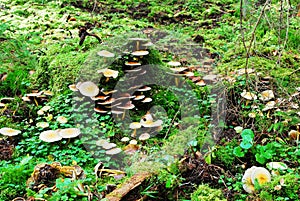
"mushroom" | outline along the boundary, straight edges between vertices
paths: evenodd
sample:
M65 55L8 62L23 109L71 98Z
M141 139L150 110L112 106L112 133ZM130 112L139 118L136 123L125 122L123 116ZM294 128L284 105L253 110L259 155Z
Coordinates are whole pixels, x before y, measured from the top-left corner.
M67 87L70 89L70 90L76 92L74 91L78 91L78 89L75 84L72 84Z
M131 53L133 56L137 56L141 57L149 54L149 52L145 50L137 50L139 51L135 51Z
M58 133L62 138L74 138L80 135L80 133L81 133L79 128L67 128L65 129L60 129Z
M241 94L242 97L248 100L256 100L257 98L257 97L254 93L248 92L247 92L244 90Z
M68 122L68 119L66 117L62 116L58 116L56 120L57 121L62 124L64 124Z
M252 167L246 170L242 178L243 188L247 193L253 193L255 189L254 186L253 182L252 184L251 176L253 172L257 167L256 166L252 166Z
M41 128L45 128L49 127L49 123L47 122L38 122L36 125L36 126Z
M113 94L113 93L117 92L117 90L105 91L104 92L102 88L101 92L105 95Z
M112 148L114 149L107 150L106 153L108 155L115 155L123 151L122 150L121 148Z
M94 83L90 81L86 81L88 82L84 82L80 84L78 90L79 88L80 93L85 96L92 97L97 96L99 92L99 90L98 86Z
M138 91L143 92L151 90L151 87L146 86L142 86L144 87L140 87L140 88L136 90Z
M258 99L257 98L257 97L254 93L248 92L247 92L244 90L241 94L242 97L246 99L246 107L248 105L249 101L254 100Z
M92 97L90 98L95 101L98 100L106 100L106 99L110 97L108 96L100 96L102 95L98 96Z
M144 141L150 138L151 137L149 133L144 133L139 136L139 140Z
M8 136L10 137L15 136L21 133L21 131L19 130L14 129L6 127L4 127L0 129L0 133L3 135Z
M97 55L98 55L102 57L104 57L104 63L106 63L107 58L111 58L115 56L115 54L106 50L102 50L98 52L97 51Z
M129 126L129 128L134 130L131 136L134 137L136 137L136 130L139 128L141 128L141 124L138 122L132 122Z
M44 106L39 110L45 111L43 112L50 110L52 108L49 106Z
M116 145L115 143L111 143L106 141L107 142L105 142L101 145L103 148L109 150L107 149L111 149L117 146Z
M44 132L40 133L39 139L45 142L52 142L59 141L63 138L58 134L58 130L48 130L46 131L42 131Z
M131 139L128 137L123 137L121 140L121 142L127 142Z
M138 95L132 100L141 100L145 98L145 95Z
M260 96L259 99L263 101L268 101L274 98L275 98L275 96L272 90L266 90L262 92L258 95Z
M176 67L181 65L181 63L176 61L171 61L167 63L168 65Z
M96 104L103 105L107 105L111 104L115 102L115 98L111 98L107 100L105 100L104 102L100 102Z
M99 73L103 73L103 75L107 78L112 78L110 77L117 78L118 76L118 74L119 72L115 70L111 70L111 69L106 68L104 69L96 71Z
M147 103L152 101L152 98L148 97L145 98L145 99L140 102L145 103Z
M279 175L279 171L283 171L287 170L288 166L285 163L281 162L270 162L266 164L267 167L270 171L271 169L271 174L275 176L277 175L277 176Z
M266 169L262 167L256 167L253 171L251 175L251 180L254 185L256 181L257 181L259 185L261 185L271 181L271 176L270 172Z
M290 139L295 140L299 141L300 132L299 132L295 130L291 130L291 132L290 130L288 134L289 138L292 138Z
M137 145L137 141L133 139L134 140L132 140L128 143L131 145Z
M199 80L201 81L196 82L196 85L201 86L206 86L206 84L204 80Z
M149 121L142 121L141 124L143 127L149 128L156 127L160 127L162 125L163 121L161 120L154 121L156 122L149 120L151 121L147 120Z
M109 112L106 110L104 110L100 108L94 108L94 110L95 112L105 114Z
M102 50L98 52L97 51L97 55L108 58L116 56L115 55L115 54L110 52L106 50Z
M143 41L148 41L148 39L144 38L130 38L127 40L135 41L136 43L136 50L137 52L140 48L140 42Z
M142 64L138 62L133 62L135 61L131 62L125 62L125 65L128 66L139 66ZM127 70L124 72L128 72L130 70ZM132 72L137 72L135 71L134 71ZM139 68L139 70L140 70L140 69Z

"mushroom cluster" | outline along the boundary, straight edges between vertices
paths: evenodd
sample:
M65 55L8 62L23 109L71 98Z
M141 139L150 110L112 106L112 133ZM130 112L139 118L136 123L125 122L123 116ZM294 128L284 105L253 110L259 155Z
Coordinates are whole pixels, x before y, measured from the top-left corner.
M47 90L41 91L40 91L34 90L36 91L32 91L32 93L29 93L27 94L23 97L22 98L23 101L28 102L34 102L37 107L40 103L45 102L48 100L48 96L52 96L54 94L50 91L45 91Z
M271 176L270 172L266 169L262 167L260 167L252 166L252 167L246 170L242 178L243 188L246 192L251 193L253 193L255 190L255 184L262 185L266 183L271 181Z
M174 76L175 76L175 82L176 86L179 86L180 82L179 84L180 79L177 77L181 77L186 78L190 80L195 84L198 86L205 86L206 84L204 80L204 79L199 76L196 76L194 72L198 68L190 67L178 67L181 66L181 62L171 61L167 63L167 64L172 67L169 69L174 73L169 73Z

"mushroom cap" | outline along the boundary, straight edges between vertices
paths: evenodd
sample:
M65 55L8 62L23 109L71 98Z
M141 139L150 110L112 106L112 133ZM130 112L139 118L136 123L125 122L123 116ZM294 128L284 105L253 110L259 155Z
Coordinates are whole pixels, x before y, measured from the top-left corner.
M139 51L135 51L131 53L133 56L144 56L149 54L149 51L143 50L137 50Z
M241 94L242 97L248 100L256 100L257 98L257 97L254 93L243 91Z
M174 67L179 66L182 64L180 62L174 61L169 61L171 62L166 63L171 66L176 66Z
M94 111L100 113L104 114L107 113L109 112L106 110L104 110L100 108L94 108Z
M103 73L104 76L108 78L113 77L113 78L117 78L118 76L119 71L118 73L118 71L106 68L104 69L96 71L99 73Z
M140 123L142 123L148 121L153 121L153 119L152 115L149 111L141 118Z
M132 122L129 126L130 129L136 129L141 128L141 123L137 122Z
M131 139L128 137L123 137L121 140L121 142L127 142Z
M140 87L140 88L136 90L142 92L144 91L148 91L151 90L151 87L146 86L142 86L144 87Z
M58 134L63 138L74 138L76 137L81 133L79 128L65 128L67 129L63 129L59 130Z
M100 96L102 95L99 96L91 97L92 100L105 100L110 97L108 96Z
M47 111L52 108L49 106L43 106L40 110L45 111Z
M115 55L115 54L110 52L106 50L102 50L98 52L97 51L97 55L104 57L114 57Z
M162 120L158 120L154 122L152 121L148 121L150 120L146 121L145 121L140 124L144 127L158 127L162 125L163 121Z
M288 167L285 163L281 162L270 162L265 165L269 168L267 169L274 170L286 170Z
M104 142L101 146L105 149L111 149L117 146L115 143L111 143L106 141L107 142Z
M299 132L295 130L291 130L291 132L290 130L288 134L291 139L296 140L298 140L296 139L300 136L300 132Z
M111 98L107 100L106 100L103 102L96 103L102 105L107 105L111 104L115 102L115 98Z
M141 100L145 98L145 95L138 95L132 100Z
M68 122L68 119L66 117L62 116L58 116L56 119L56 121L57 121L62 124L64 124Z
M199 80L201 81L196 82L196 85L201 86L205 86L206 84L204 80Z
M188 69L187 67L178 67L174 68L171 68L169 69L175 72L180 72L184 71Z
M255 189L251 179L251 176L253 172L257 167L256 166L252 166L252 167L247 169L244 174L242 178L243 188L246 192L251 193L253 193Z
M30 102L31 101L29 97L25 96L21 98L23 99L22 100L26 102Z
M248 115L248 117L253 118L255 118L256 117L256 113L254 112L250 112Z
M139 38L135 37L137 38L128 38L129 41L147 41L150 39L144 38Z
M133 145L137 145L137 141L135 140L130 140L129 144Z
M251 175L251 180L253 184L254 184L257 179L258 184L261 185L263 184L271 181L271 176L270 172L266 169L262 167L256 167L253 171Z
M190 77L194 76L194 73L192 72L184 72L184 74L186 77Z
M78 91L78 87L77 89L76 84L72 84L68 86L71 91Z
M264 111L265 111L275 108L276 102L274 101L269 101L270 102L266 103L265 107L261 110Z
M3 135L8 136L12 137L10 136L15 136L21 133L21 131L19 130L14 129L6 127L4 127L0 129L0 133Z
M6 105L5 104L0 102L0 107L5 107Z
M39 139L45 142L52 142L59 141L63 138L58 134L58 130L48 130L46 131L42 131L44 132L40 133Z
M119 106L117 106L117 108L127 110L125 109L129 110L134 108L135 107L134 104L133 105L131 101L128 101L125 105Z
M112 148L114 149L107 150L106 153L108 155L114 155L119 153L123 151L122 150L121 148Z
M141 64L142 63L136 62L132 61L134 62L129 61L124 63L126 64L124 65L129 66L140 66ZM127 73L129 70L126 70ZM132 71L135 72L137 71Z
M151 137L149 133L144 133L139 136L139 140L143 141L149 139Z
M45 128L49 127L49 123L47 122L38 122L36 125L36 126L41 128Z
M27 97L36 97L42 95L43 92L41 91L42 92L37 92L26 94Z
M152 101L152 98L148 97L146 98L140 102L147 103Z
M44 95L48 96L52 96L53 94L54 93L48 90L44 90L42 91Z
M118 114L116 115L120 114L123 114L124 112L125 111L121 111L112 109L111 112L113 114Z
M266 90L262 92L258 95L260 96L259 99L263 101L268 101L274 98L275 98L275 96L272 90Z
M105 91L101 90L101 92L105 95L113 94L113 93L117 92L117 90Z
M85 96L92 97L97 96L99 92L99 90L98 86L94 83L90 81L86 81L88 82L84 82L80 84L78 90L79 88L80 93Z

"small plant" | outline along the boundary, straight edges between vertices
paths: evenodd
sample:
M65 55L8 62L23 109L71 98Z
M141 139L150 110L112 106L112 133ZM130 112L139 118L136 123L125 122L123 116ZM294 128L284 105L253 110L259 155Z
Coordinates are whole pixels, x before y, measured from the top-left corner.
M241 134L242 140L242 141L238 147L235 147L233 151L234 155L238 156L239 157L244 157L247 150L251 148L253 146L254 132L250 129L244 129Z

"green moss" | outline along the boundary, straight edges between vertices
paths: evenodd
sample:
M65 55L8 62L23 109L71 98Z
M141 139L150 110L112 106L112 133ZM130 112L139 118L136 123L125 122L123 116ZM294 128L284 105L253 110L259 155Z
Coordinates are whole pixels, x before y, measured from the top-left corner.
M211 188L207 185L199 185L197 189L193 194L192 192L191 199L193 201L226 201L226 200L223 195L221 190L217 189L213 189Z

